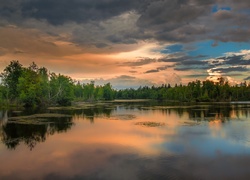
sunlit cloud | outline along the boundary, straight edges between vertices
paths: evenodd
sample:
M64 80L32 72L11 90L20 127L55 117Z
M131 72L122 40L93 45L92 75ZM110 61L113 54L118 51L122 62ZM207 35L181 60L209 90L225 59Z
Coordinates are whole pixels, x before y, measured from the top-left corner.
M0 71L12 60L18 60L26 66L34 61L40 66L45 66L51 71L68 75L75 79L81 80L86 79L101 79L108 80L115 79L124 75L133 77L146 84L177 83L184 83L197 79L205 80L209 76L226 76L241 81L247 79L248 75L250 54L250 30L249 1L245 0L239 1L226 1L222 0L204 1L189 0L185 1L170 1L166 0L160 1L114 0L106 1L102 0L70 1L64 0L57 2L39 0L35 1L27 0L20 0L13 2L1 2L0 11L1 18L0 23ZM175 73L181 80L174 82L169 78ZM130 87L135 87L135 81L131 81ZM194 74L200 75L195 78Z

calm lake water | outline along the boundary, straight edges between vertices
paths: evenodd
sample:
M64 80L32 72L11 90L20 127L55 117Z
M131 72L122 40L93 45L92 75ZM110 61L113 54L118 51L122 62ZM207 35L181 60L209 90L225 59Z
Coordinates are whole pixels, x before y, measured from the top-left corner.
M226 103L204 104L178 104L172 105L164 103L150 102L114 102L103 104L93 105L63 110L53 109L40 112L5 110L0 110L0 179L105 179L109 180L165 179L250 179L250 103ZM31 113L39 113L39 115L27 117ZM40 113L52 113L51 115ZM58 116L62 113L66 116Z

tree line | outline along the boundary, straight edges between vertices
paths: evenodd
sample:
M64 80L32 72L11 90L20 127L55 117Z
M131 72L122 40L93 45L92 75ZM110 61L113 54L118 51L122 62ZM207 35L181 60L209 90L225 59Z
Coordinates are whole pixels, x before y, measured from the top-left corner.
M110 100L114 99L114 91L109 82L103 86L94 86L94 82L89 83L85 84L81 84L80 82L74 81L71 77L60 74L53 73L49 72L47 68L43 67L38 67L34 62L28 67L23 67L23 65L19 63L19 61L14 60L7 66L5 68L1 74L0 97L0 104L9 104L22 105L27 107L40 105L44 106L51 105L70 105L73 100L84 100L88 101L101 100Z
M130 89L120 90L116 92L116 98L121 99L151 99L164 100L186 102L208 102L243 101L250 101L250 85L245 82L237 85L231 86L223 77L219 77L217 82L207 80L203 81L198 80L190 82L186 85L179 84L172 87L170 84L164 84L158 87L155 86L149 87L148 86L140 87L137 89Z
M34 106L41 105L45 106L50 105L70 105L72 101L94 101L120 99L148 99L191 102L203 102L226 101L243 101L250 100L250 85L244 82L239 85L232 86L222 77L218 79L218 82L208 81L210 80L202 81L198 80L190 82L186 85L179 84L172 87L170 84L164 84L161 86L146 86L135 89L130 88L119 90L115 90L110 83L102 85L95 85L93 80L92 82L84 84L74 80L71 77L59 74L49 72L47 68L43 67L38 67L34 62L27 67L23 67L19 62L14 60L7 66L5 68L1 74L0 95L0 104L17 104L25 106Z

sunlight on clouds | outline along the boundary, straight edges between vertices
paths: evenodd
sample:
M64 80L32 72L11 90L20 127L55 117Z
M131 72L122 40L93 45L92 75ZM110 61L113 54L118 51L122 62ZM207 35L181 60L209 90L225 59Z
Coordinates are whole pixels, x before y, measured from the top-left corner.
M246 60L248 56L249 58L250 54L250 50L241 50L238 52L229 52L223 53L227 56L236 56L243 55L245 58Z
M71 70L70 73L71 75L80 80L81 79L86 79L99 78L101 77L105 79L113 77L113 76L122 74L124 72L124 68L122 67L117 67L116 65L118 60L112 55L108 54L96 54L84 53L86 54L82 54L66 57L65 58L65 68L64 72L67 69Z
M250 66L250 50L241 50L237 52L228 52L224 53L224 56L216 58L205 60L207 62L213 67L207 70L208 75L207 80L212 80L210 81L218 82L218 78L222 77L228 82L232 85L239 84L246 78L243 77L248 77L248 74Z
M47 57L47 58L54 57L61 57L67 55L78 54L81 52L79 48L73 45L69 42L58 41L55 37L44 34L40 31L38 30L15 28L0 28L0 37L1 35L0 47L4 48L8 50L7 54L15 54L15 49L17 49L22 50L26 57L39 57L39 59L42 55L42 58ZM15 55L18 57L20 56Z
M141 42L137 45L140 46L139 48L133 51L126 52L122 52L117 54L116 57L122 59L131 60L142 57L153 58L161 58L162 56L162 55L158 50L163 48L166 45L160 45L156 43L152 42Z
M18 60L27 67L33 60L40 66L44 66L52 71L70 76L74 79L99 79L119 81L124 81L123 76L132 77L131 86L135 87L135 83L154 84L160 85L166 83L185 83L198 79L203 80L208 79L215 80L221 76L225 76L230 81L234 82L241 81L249 76L247 71L250 67L249 32L249 17L247 13L248 1L205 1L189 0L184 2L180 1L119 1L76 1L61 3L40 0L34 1L19 0L15 2L4 2L0 8L1 20L0 25L0 70L6 67L11 60ZM241 64L237 64L239 60Z

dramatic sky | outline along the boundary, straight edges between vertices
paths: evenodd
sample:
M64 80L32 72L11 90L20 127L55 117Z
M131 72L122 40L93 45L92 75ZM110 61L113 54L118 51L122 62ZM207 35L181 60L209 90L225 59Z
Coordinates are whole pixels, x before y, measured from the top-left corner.
M167 83L185 83L198 79L203 80L208 79L212 80L222 76L232 83L250 80L250 0L244 0L14 0L0 0L0 70L7 66L11 60L18 60L26 67L34 61L38 66L45 66L51 71L67 75L75 79L86 81L95 80L96 83L102 83L111 82L114 87L136 87L140 85L147 85Z

